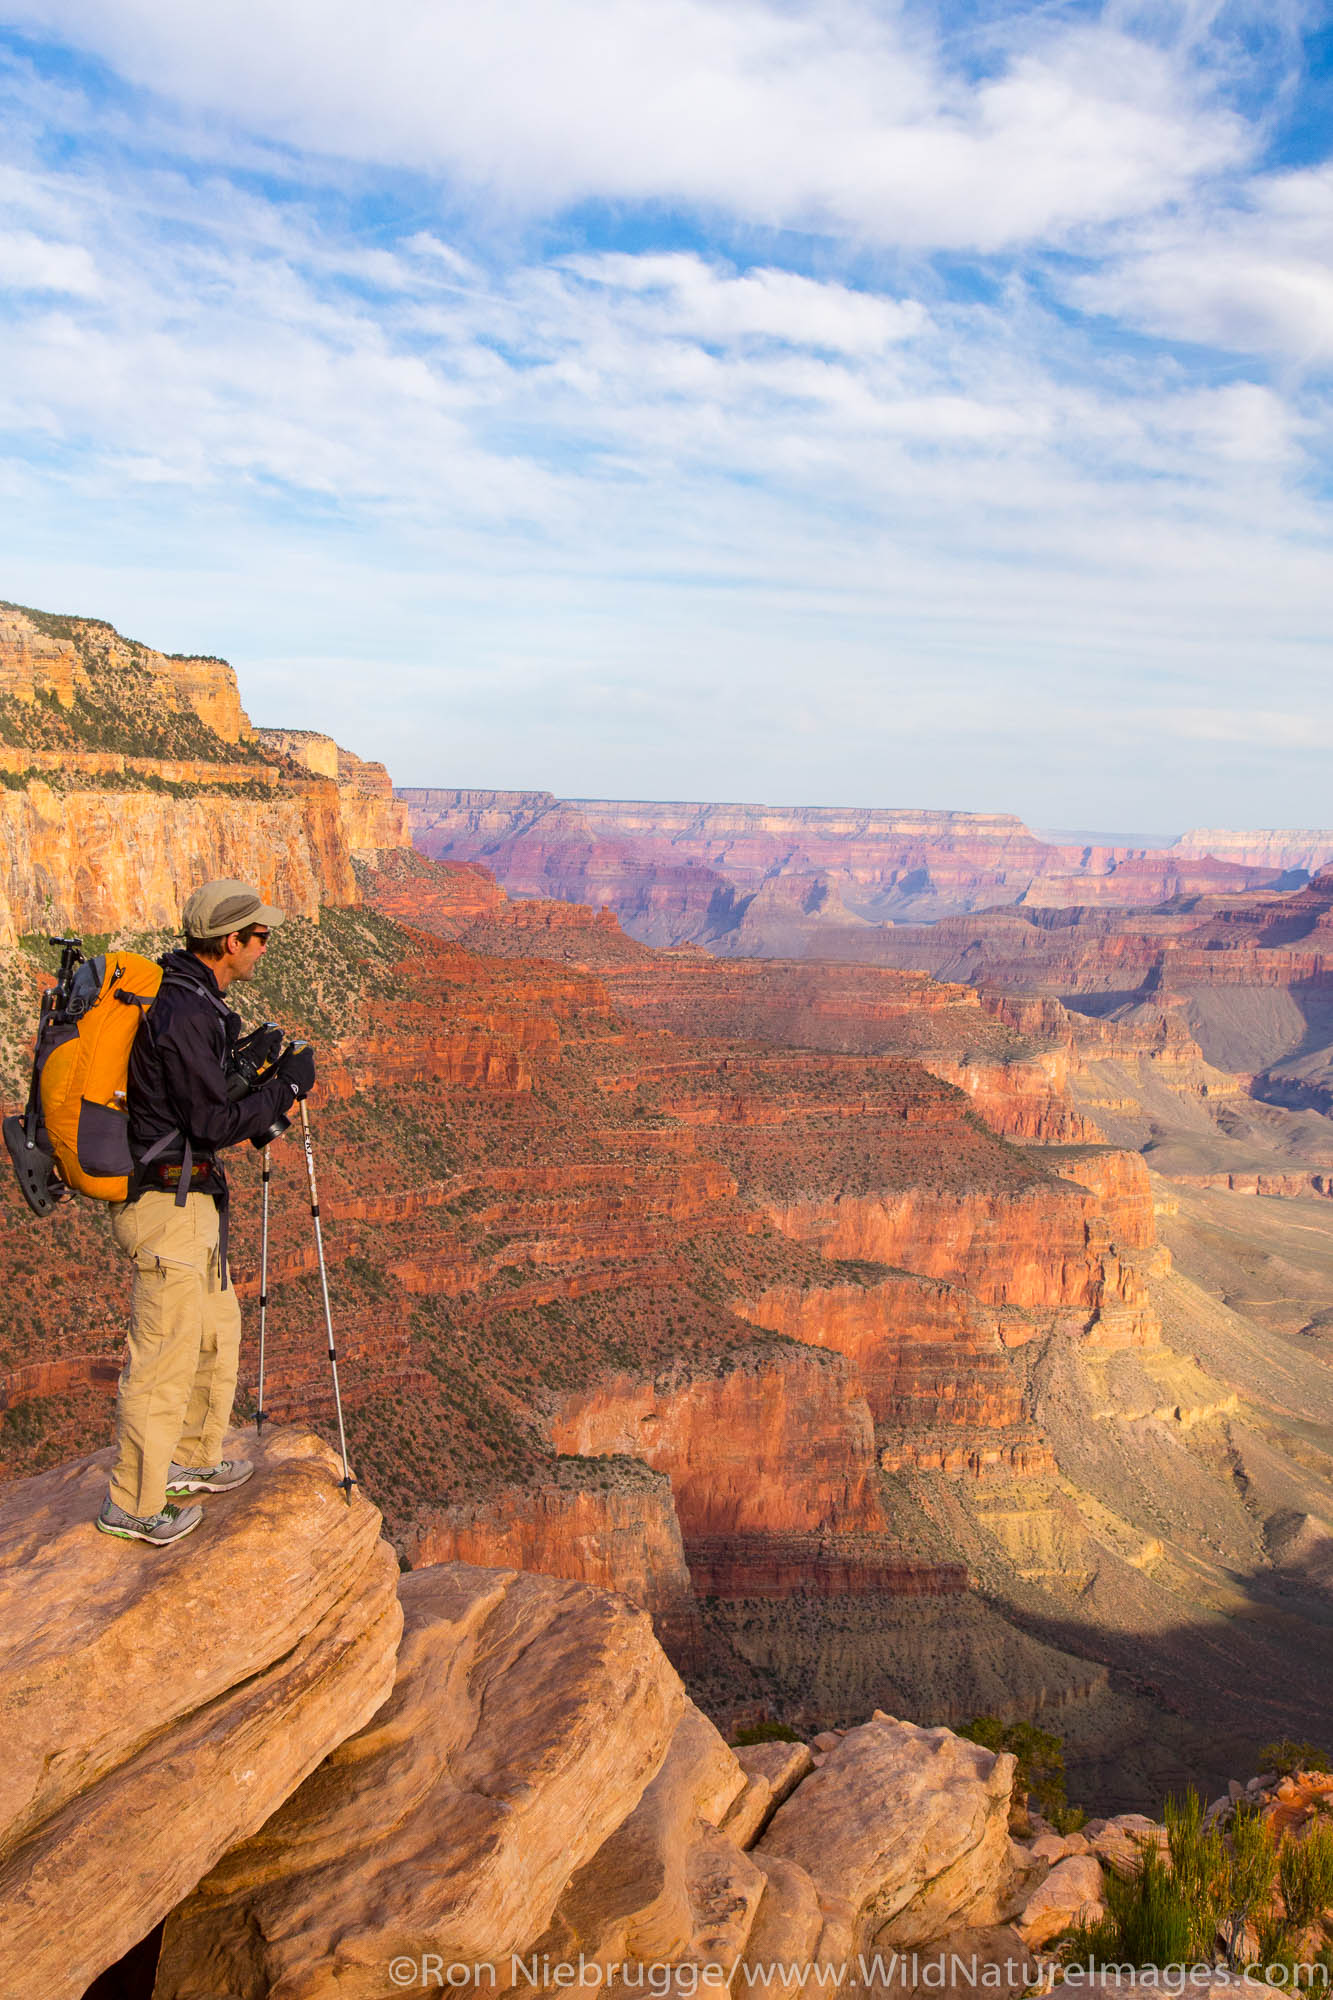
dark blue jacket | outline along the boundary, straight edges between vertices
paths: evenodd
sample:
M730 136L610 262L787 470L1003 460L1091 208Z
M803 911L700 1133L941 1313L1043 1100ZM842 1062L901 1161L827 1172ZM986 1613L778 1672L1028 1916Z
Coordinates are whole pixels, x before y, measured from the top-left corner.
M164 981L136 1036L131 1052L127 1093L130 1147L137 1164L155 1146L154 1165L178 1166L184 1160L186 1136L194 1163L207 1162L210 1172L190 1182L195 1191L225 1194L226 1178L215 1152L262 1132L291 1107L295 1091L285 1079L272 1076L238 1101L228 1097L229 1054L241 1032L240 1017L227 1006L208 963L182 950L163 956ZM150 1169L144 1185L162 1184Z

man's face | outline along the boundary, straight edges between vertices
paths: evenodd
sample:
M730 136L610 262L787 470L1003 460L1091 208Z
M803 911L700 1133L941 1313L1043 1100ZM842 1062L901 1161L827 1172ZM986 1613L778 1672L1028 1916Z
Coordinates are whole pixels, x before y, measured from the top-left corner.
M269 931L265 928L257 928L246 943L237 932L227 938L225 947L233 978L249 980L253 978L262 960L269 938Z

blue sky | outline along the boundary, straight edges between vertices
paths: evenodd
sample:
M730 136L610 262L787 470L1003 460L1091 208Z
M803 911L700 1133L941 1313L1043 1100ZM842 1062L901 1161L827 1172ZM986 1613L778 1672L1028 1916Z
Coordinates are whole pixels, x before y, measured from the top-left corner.
M162 648L226 653L256 721L325 727L408 783L538 786L573 795L681 796L1015 810L1036 824L1164 831L1195 825L1328 825L1333 729L1330 394L1333 347L1333 18L1290 0L952 6L711 0L240 0L198 11L168 0L10 0L0 62L0 597L101 615Z

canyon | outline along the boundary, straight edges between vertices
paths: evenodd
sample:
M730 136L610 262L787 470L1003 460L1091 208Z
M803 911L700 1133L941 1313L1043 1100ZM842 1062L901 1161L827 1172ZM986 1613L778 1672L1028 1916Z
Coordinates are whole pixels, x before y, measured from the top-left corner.
M416 853L386 775L314 732L238 728L231 744L182 698L173 739L79 750L126 760L96 795L127 814L152 797L164 811L158 905L111 912L58 837L8 865L19 896L30 867L46 866L72 920L145 945L216 851L207 842L283 806L315 911L296 900L244 1009L310 1035L320 1051L315 1137L349 1435L357 1473L406 1564L512 1567L627 1594L648 1613L695 1702L723 1728L774 1717L808 1731L859 1723L876 1706L933 1726L988 1711L1041 1718L1063 1735L1076 1796L1137 1807L1190 1776L1224 1779L1273 1736L1318 1734L1327 1614L1322 1552L1333 1507L1328 1204L1318 1191L1320 1112L1258 1101L1235 1069L1212 1065L1173 1006L1082 1014L1053 992L872 963L779 962L643 943L610 910L512 894L476 859ZM70 1200L40 1227L5 1186L0 1236L13 1302L0 1333L0 1480L41 1475L105 1435L128 1292L95 1207ZM276 1148L265 1408L278 1425L331 1427L316 1259L294 1149ZM11 1103L24 1090L25 1038L52 955L26 931L0 958L0 1058ZM263 774L192 798L135 789L154 758L209 760ZM249 1315L257 1290L257 1163L236 1161L234 1261ZM83 712L130 713L102 654L72 638ZM966 864L983 874L1000 850L1033 882L1026 830L1001 820ZM1249 1192L1239 1160L1262 1140L1297 1190L1281 1199ZM0 715L37 739L67 712L35 688ZM15 762L7 792L32 816L43 767ZM255 1361L247 1344L240 1414L253 1411ZM1249 1204L1281 1210L1282 1230L1252 1220ZM1209 1180L1216 1147L1239 1185ZM1035 908L1005 918L1061 928Z
M719 952L788 957L845 955L821 947L829 932L963 914L998 906L1149 905L1174 897L1280 885L1288 870L1308 867L1308 861L1251 862L1200 850L1193 836L1164 849L1045 841L1010 814L566 799L546 793L403 788L395 796L409 808L414 845L430 858L482 864L514 895L608 906L634 936L657 945L700 942ZM1322 835L1299 836L1297 853L1317 852Z
M1178 898L1149 911L993 911L925 926L898 926L876 935L874 962L923 969L945 979L961 977L984 989L1052 997L1089 1022L1076 1030L1091 1048L1102 1024L1114 1036L1117 1022L1140 1037L1150 1025L1166 1061L1171 1041L1225 1073L1242 1078L1246 1096L1294 1111L1333 1109L1333 869L1322 869L1302 886L1284 891ZM854 960L862 956L858 939L849 936L828 946Z
M1157 849L1039 838L1012 816L559 800L547 794L408 789L401 792L420 851L463 867L485 865L516 898L557 897L608 911L638 938L665 945L698 944L714 957L817 960L823 970L802 984L793 965L786 975L793 1002L820 1037L854 966L892 966L1015 996L1050 997L1090 1026L1059 1022L1049 1039L1092 1046L1098 1021L1160 1040L1153 1066L1160 1077L1174 1047L1240 1082L1232 1097L1325 1114L1333 1104L1333 831L1193 830ZM1322 1193L1330 1161L1318 1126L1282 1129L1237 1103L1232 1122L1246 1127L1245 1144L1196 1148L1195 1170L1213 1185Z

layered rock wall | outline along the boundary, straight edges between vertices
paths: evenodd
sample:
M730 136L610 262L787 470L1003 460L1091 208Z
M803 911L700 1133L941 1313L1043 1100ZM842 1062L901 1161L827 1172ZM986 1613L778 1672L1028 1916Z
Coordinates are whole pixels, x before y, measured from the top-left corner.
M340 810L346 844L354 855L368 855L410 845L407 807L395 800L391 778L383 763L363 760L319 731L265 728L255 732L258 745L303 767L314 775L332 780L338 785Z
M0 609L0 694L8 694L24 704L32 704L39 695L48 696L67 709L74 701L76 657L73 641L57 639L38 629L30 620L8 608Z
M698 1616L669 1479L635 1459L563 1462L552 1479L496 1500L441 1510L420 1521L409 1539L408 1553L413 1569L449 1562L502 1565L621 1592L650 1613L657 1634L678 1664L697 1650Z
M825 1257L900 1266L963 1285L983 1301L996 1305L1093 1308L1103 1279L1099 1260L1090 1250L1089 1231L1097 1213L1091 1198L1068 1187L1043 1184L1013 1191L937 1192L928 1188L772 1206L775 1221L787 1234L818 1248Z
M1176 851L1187 856L1208 856L1242 865L1285 870L1302 870L1313 873L1333 863L1333 830L1249 830L1191 829L1176 844Z
M153 791L55 791L38 779L20 791L0 790L0 943L12 943L21 935L44 931L114 932L124 928L175 928L185 900L202 879L236 877L252 881L265 897L289 912L315 918L321 902L347 906L358 898L340 822L336 786L318 784L238 803L224 797L172 798Z
M882 1532L885 1526L877 1485L872 1421L855 1373L840 1357L793 1346L768 1353L740 1353L732 1371L712 1376L661 1376L648 1380L612 1375L587 1392L566 1398L551 1425L558 1450L588 1456L610 1453L637 1457L668 1476L686 1547L697 1537L815 1533L835 1526L844 1531Z
M777 1287L738 1307L749 1321L789 1338L837 1351L854 1363L876 1426L933 1430L952 1424L1002 1429L1017 1425L1023 1416L1021 1382L1007 1363L1005 1335L1014 1340L1013 1321L953 1284L895 1271L865 1283L834 1283L816 1288Z
M0 768L25 782L0 788L0 946L40 931L176 927L182 903L202 878L241 876L288 911L314 918L321 903L345 907L359 900L351 855L404 846L408 840L406 808L395 802L388 773L309 731L266 731L264 740L275 761L261 761L231 666L219 659L167 657L91 620L49 620L0 606L0 694L19 703L20 739L0 746ZM39 696L72 713L54 720ZM201 749L202 755L170 755L172 744Z
M1135 906L1278 879L1277 874L1177 851L1051 844L1010 815L870 809L802 808L726 803L563 800L548 794L409 788L398 794L411 808L414 839L422 852L437 858L484 862L514 894L609 905L635 935L656 944L698 940L725 952L771 956L863 956L861 952L823 950L823 938L873 937L876 921L1025 902L1065 905L1075 901Z
M404 848L410 844L409 810L395 799L391 777L382 762L361 759L352 752L338 746L336 775L340 791L340 804L346 837L353 854L373 856L384 850Z
M1040 1157L1058 1173L1094 1195L1115 1246L1119 1251L1146 1250L1156 1247L1155 1197L1143 1155L1122 1149L1072 1147L1068 1151L1046 1150Z

